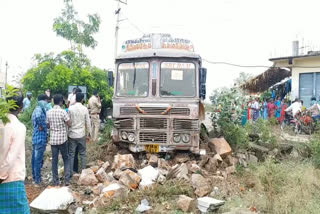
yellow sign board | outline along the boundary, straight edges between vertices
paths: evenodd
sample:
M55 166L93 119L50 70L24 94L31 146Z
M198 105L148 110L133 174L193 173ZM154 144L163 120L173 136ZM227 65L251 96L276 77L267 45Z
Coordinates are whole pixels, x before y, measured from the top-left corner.
M145 151L151 153L158 153L159 151L159 145L155 144L151 145L145 145Z

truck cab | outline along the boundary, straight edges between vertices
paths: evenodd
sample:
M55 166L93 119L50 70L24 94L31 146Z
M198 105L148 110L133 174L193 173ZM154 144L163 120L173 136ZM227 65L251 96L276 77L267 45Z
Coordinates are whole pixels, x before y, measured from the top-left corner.
M173 38L168 34L150 34L138 39L126 41L122 46L123 52L116 59L115 81L114 85L113 112L114 123L113 138L114 143L127 143L131 152L168 152L176 150L186 150L195 153L199 153L200 117L200 109L205 97L205 93L206 69L202 68L201 58L193 50L193 45L189 40L177 38Z

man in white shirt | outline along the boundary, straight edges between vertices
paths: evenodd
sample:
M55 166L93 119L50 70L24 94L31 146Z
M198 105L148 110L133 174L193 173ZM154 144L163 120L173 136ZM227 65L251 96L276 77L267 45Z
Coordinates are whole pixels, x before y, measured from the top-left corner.
M292 111L292 116L295 118L299 112L300 113L302 110L302 105L300 100L296 99L295 99L294 103L291 104L285 111L285 112L289 112Z
M81 169L85 169L86 167L86 139L90 137L89 136L91 132L91 124L88 110L84 105L83 107L82 102L84 98L84 94L82 93L77 93L76 96L76 103L69 108L69 113L71 121L71 126L69 129L69 157L71 165L71 169L75 168L74 167L74 160L77 147L80 155L81 163ZM72 173L71 171L71 177L72 175L73 171Z
M75 104L76 102L76 93L78 93L82 92L80 88L73 88L73 90L71 94L69 94L68 99L68 104L67 106L69 107Z

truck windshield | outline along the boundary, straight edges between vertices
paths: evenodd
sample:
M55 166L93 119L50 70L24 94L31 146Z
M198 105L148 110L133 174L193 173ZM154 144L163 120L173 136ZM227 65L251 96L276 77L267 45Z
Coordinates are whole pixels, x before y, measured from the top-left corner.
M148 95L149 69L149 63L145 62L136 62L132 63L123 63L119 64L118 68L117 87L117 96L142 96L144 97Z
M161 62L161 73L160 96L166 96L187 97L196 97L196 78L195 65L192 63L169 62L168 62Z

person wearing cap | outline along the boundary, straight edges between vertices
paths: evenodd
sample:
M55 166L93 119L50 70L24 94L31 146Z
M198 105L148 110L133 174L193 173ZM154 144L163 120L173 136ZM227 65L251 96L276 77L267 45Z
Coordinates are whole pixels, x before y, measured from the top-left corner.
M23 111L28 109L31 105L32 92L31 94L31 92L27 92L26 95L26 96L23 101Z
M101 110L101 101L97 91L95 90L92 95L88 102L88 108L92 125L92 130L91 137L94 142L98 140L98 136L100 127L100 117L99 117Z

